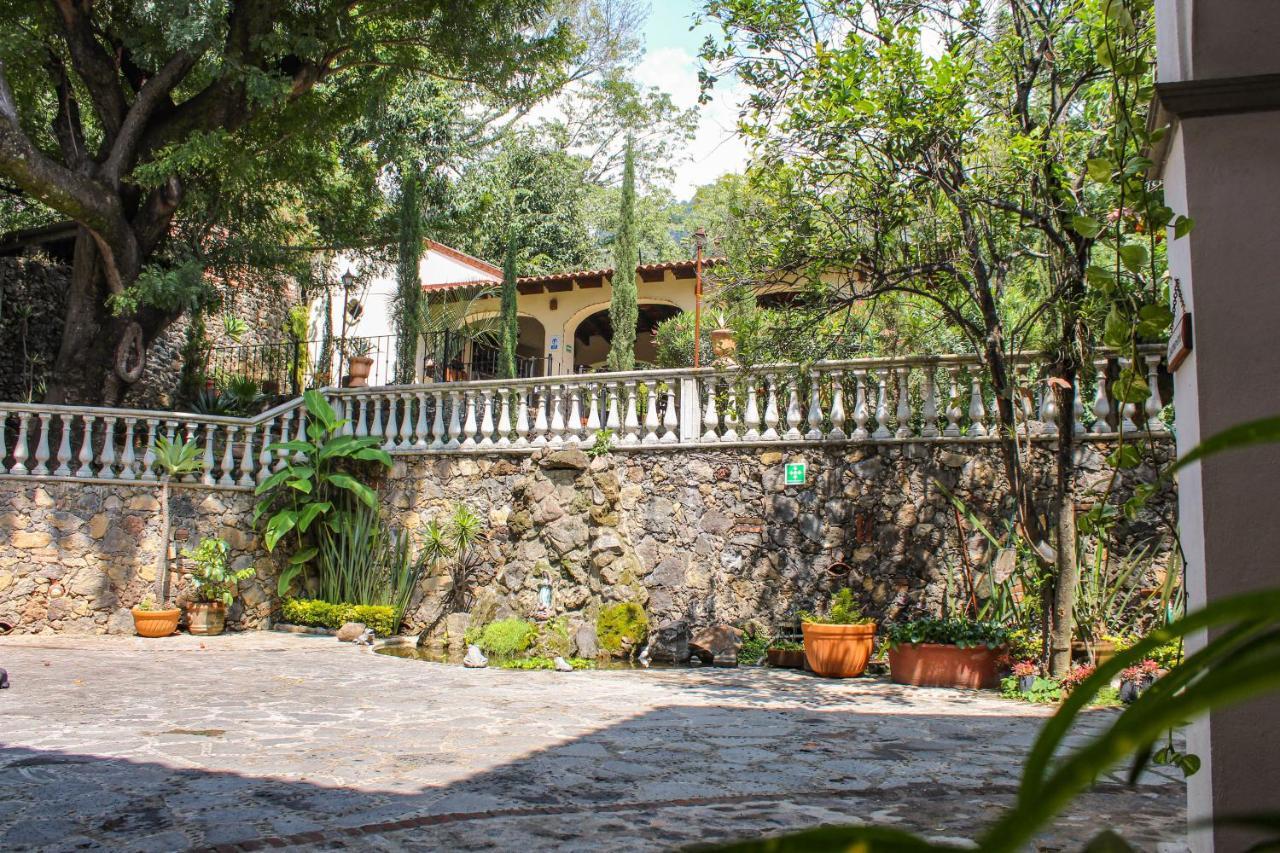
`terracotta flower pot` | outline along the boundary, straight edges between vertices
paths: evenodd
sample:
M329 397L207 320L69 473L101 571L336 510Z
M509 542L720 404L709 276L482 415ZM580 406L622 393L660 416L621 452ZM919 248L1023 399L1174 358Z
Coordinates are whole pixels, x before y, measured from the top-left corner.
M803 650L770 648L766 650L766 658L769 665L778 668L802 669L804 667L805 659Z
M711 331L711 341L713 354L716 359L732 359L736 353L736 343L733 330L726 328L718 328Z
M193 602L187 607L188 619L188 631L194 635L217 635L223 633L225 627L226 605L220 602Z
M368 385L367 381L371 371L373 359L367 356L352 356L349 361L349 378L348 387L364 387Z
M968 688L972 689L993 688L999 685L998 662L1005 647L993 649L984 645L963 649L955 645L941 644L902 644L889 650L889 658L891 678L895 683L919 686Z
M181 611L177 608L162 610L143 610L135 607L130 610L134 620L135 630L139 636L150 638L157 638L166 637L176 632Z
M1116 652L1115 642L1108 640L1104 640L1091 643L1084 641L1072 640L1072 656L1073 660L1091 661L1100 666L1115 656Z
M876 627L874 623L858 625L846 625L802 622L805 659L810 669L817 674L825 677L844 678L855 677L863 673L872 653Z

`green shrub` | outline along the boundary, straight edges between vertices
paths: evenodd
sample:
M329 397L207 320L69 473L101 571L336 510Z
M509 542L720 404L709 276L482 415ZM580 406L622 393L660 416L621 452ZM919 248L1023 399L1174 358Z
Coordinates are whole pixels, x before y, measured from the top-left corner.
M495 621L485 626L480 636L479 645L486 654L501 658L512 658L520 655L529 649L537 635L537 628L533 623L517 618L509 618Z
M569 633L567 617L561 616L549 620L537 626L536 634L531 651L531 657L552 658L557 656L568 657L572 650L572 641Z
M816 623L842 625L862 625L875 622L874 618L865 616L862 612L860 603L855 600L851 589L847 587L840 589L833 599L825 616L820 616L806 611L800 614L802 621Z
M550 670L555 668L553 658L538 656L533 657L498 660L493 661L494 665L500 668L523 670ZM594 661L577 657L565 659L576 670L594 668Z
M903 644L944 644L967 648L983 645L993 649L1009 643L1009 632L1003 625L961 618L955 619L926 618L904 623L885 625L884 632L892 646Z
M739 663L748 665L757 664L764 658L767 649L774 647L769 637L763 633L759 633L753 628L749 627L744 633L742 644L738 657Z
M465 629L464 636L464 643L469 646L479 644L483 631L483 625L470 625Z
M1008 635L1009 656L1014 661L1039 659L1042 652L1042 636L1039 631L1034 631L1024 628L1014 628L1009 630Z
M377 636L391 636L398 626L395 608L391 606L338 604L311 599L285 599L282 603L282 614L285 621L292 624L337 629L347 622L358 622L373 630Z
M597 636L600 649L609 654L616 654L624 649L624 639L630 641L632 652L638 652L648 635L648 618L642 606L634 602L621 602L603 608L597 619Z
M766 650L795 651L803 651L804 647L803 642L790 639L782 639L769 642Z

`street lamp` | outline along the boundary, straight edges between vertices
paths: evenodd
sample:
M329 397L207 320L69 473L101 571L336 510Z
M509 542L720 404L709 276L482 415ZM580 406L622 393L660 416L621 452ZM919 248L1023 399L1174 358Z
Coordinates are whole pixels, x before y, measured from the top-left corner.
M347 339L350 292L357 278L349 267L340 278L343 288L342 313L342 319L340 341L339 375L338 380L341 385L341 374L347 355Z
M693 238L696 248L695 271L695 302L693 366L697 369L700 365L700 334L702 299L702 274L703 254L707 240L707 236L704 228L700 227L694 233Z

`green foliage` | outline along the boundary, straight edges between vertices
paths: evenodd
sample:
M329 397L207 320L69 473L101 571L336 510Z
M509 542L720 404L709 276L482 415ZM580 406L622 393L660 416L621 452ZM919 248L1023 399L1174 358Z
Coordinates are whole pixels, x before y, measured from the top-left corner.
M626 149L620 202L619 229L616 244L609 315L613 333L608 359L608 368L613 371L627 371L635 368L635 341L638 318L638 297L636 268L638 263L635 226L635 169L633 145L629 139Z
M767 650L794 651L803 651L804 647L803 642L798 640L776 640L769 643Z
M318 552L314 537L307 539L314 525L332 528L340 511L339 495L347 495L369 507L376 507L376 493L350 473L356 462L374 463L390 469L390 456L380 448L380 438L342 435L343 422L318 390L309 390L302 396L307 414L306 439L274 443L265 448L269 452L284 450L290 453L286 466L258 485L254 493L262 497L253 510L255 524L265 517L264 544L270 553L283 538L291 535L294 547L288 566L281 574L278 584L279 595L285 595L293 581ZM295 454L301 454L301 461L295 461Z
M614 450L615 444L615 438L613 430L606 428L602 428L597 430L594 436L593 441L586 451L587 455L592 459L599 458L606 456Z
M533 656L521 658L499 659L491 661L494 666L505 669L528 670L551 670L555 668L554 657ZM564 659L576 670L591 669L595 667L595 662L587 659L573 657Z
M903 623L891 623L883 626L884 634L892 646L904 644L940 644L955 645L961 648L973 648L980 645L995 649L1008 644L1010 636L1006 627L997 623L981 622L964 618L939 619L935 618L925 618Z
M448 582L441 595L439 609L423 630L424 635L428 634L451 613L469 611L473 599L475 586L491 576L491 568L485 563L482 547L488 538L483 519L465 504L457 503L443 522L433 518L421 530L421 558L427 566L434 570L443 568L448 577ZM478 641L478 633L471 640L472 629L468 629L468 644Z
M521 655L530 649L538 635L538 629L536 625L528 621L517 618L509 618L492 622L485 626L480 633L478 644L485 653L496 658L513 658Z
M194 439L179 443L162 436L156 439L154 464L165 480L177 478L202 470L201 450Z
M249 330L247 323L240 318L232 314L225 314L222 319L224 330L228 338L235 343L240 343Z
M551 659L557 656L568 657L572 651L573 643L569 631L567 616L562 615L536 625L536 635L530 649L530 656L547 659Z
M362 623L379 636L392 636L398 625L399 617L393 607L384 605L357 605L346 603L331 603L318 600L286 598L281 603L283 621L291 624L336 629L348 622Z
M825 615L818 615L807 611L800 614L801 621L824 624L849 625L857 625L874 624L875 619L863 614L861 604L855 600L852 590L847 587L843 587L834 596Z
M1054 704L1060 701L1063 695L1061 686L1056 679L1035 676L1029 690L1023 691L1020 687L1018 677L1010 676L1001 680L1001 695L1007 698L1018 699L1038 704Z
M359 605L389 605L395 610L397 627L411 599L426 562L425 555L414 556L407 530L393 531L386 526L378 508L344 498L342 510L334 514L332 523L318 526L318 552L313 560L318 579L317 598L330 602L347 602Z
M419 336L424 327L422 290L419 269L424 243L418 164L405 164L399 169L400 189L397 201L398 234L396 275L397 287L392 306L397 341L395 376L397 384L412 384L415 380Z
M638 653L648 635L649 622L648 617L641 605L635 602L620 602L603 607L596 620L597 637L600 649L607 654L615 655L629 648L631 654Z
M743 634L742 645L737 658L741 664L751 665L758 664L765 656L767 649L777 647L766 634L759 632L753 627L749 627Z
M516 254L516 235L514 221L509 228L508 240L504 258L499 325L500 329L501 351L500 373L503 378L512 378L516 377L517 350L519 338L519 329Z
M202 602L220 602L230 607L236 596L238 583L254 576L255 568L249 567L237 571L228 569L227 558L229 551L228 543L218 538L205 538L194 550L184 548L180 553L194 564L189 574L194 590L195 600Z

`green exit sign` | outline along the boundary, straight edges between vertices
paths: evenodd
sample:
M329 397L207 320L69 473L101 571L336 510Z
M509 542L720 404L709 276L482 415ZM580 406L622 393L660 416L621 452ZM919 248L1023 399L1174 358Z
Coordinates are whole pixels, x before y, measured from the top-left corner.
M807 464L804 462L792 462L785 465L785 484L789 486L796 485L804 485L806 481L806 474Z

